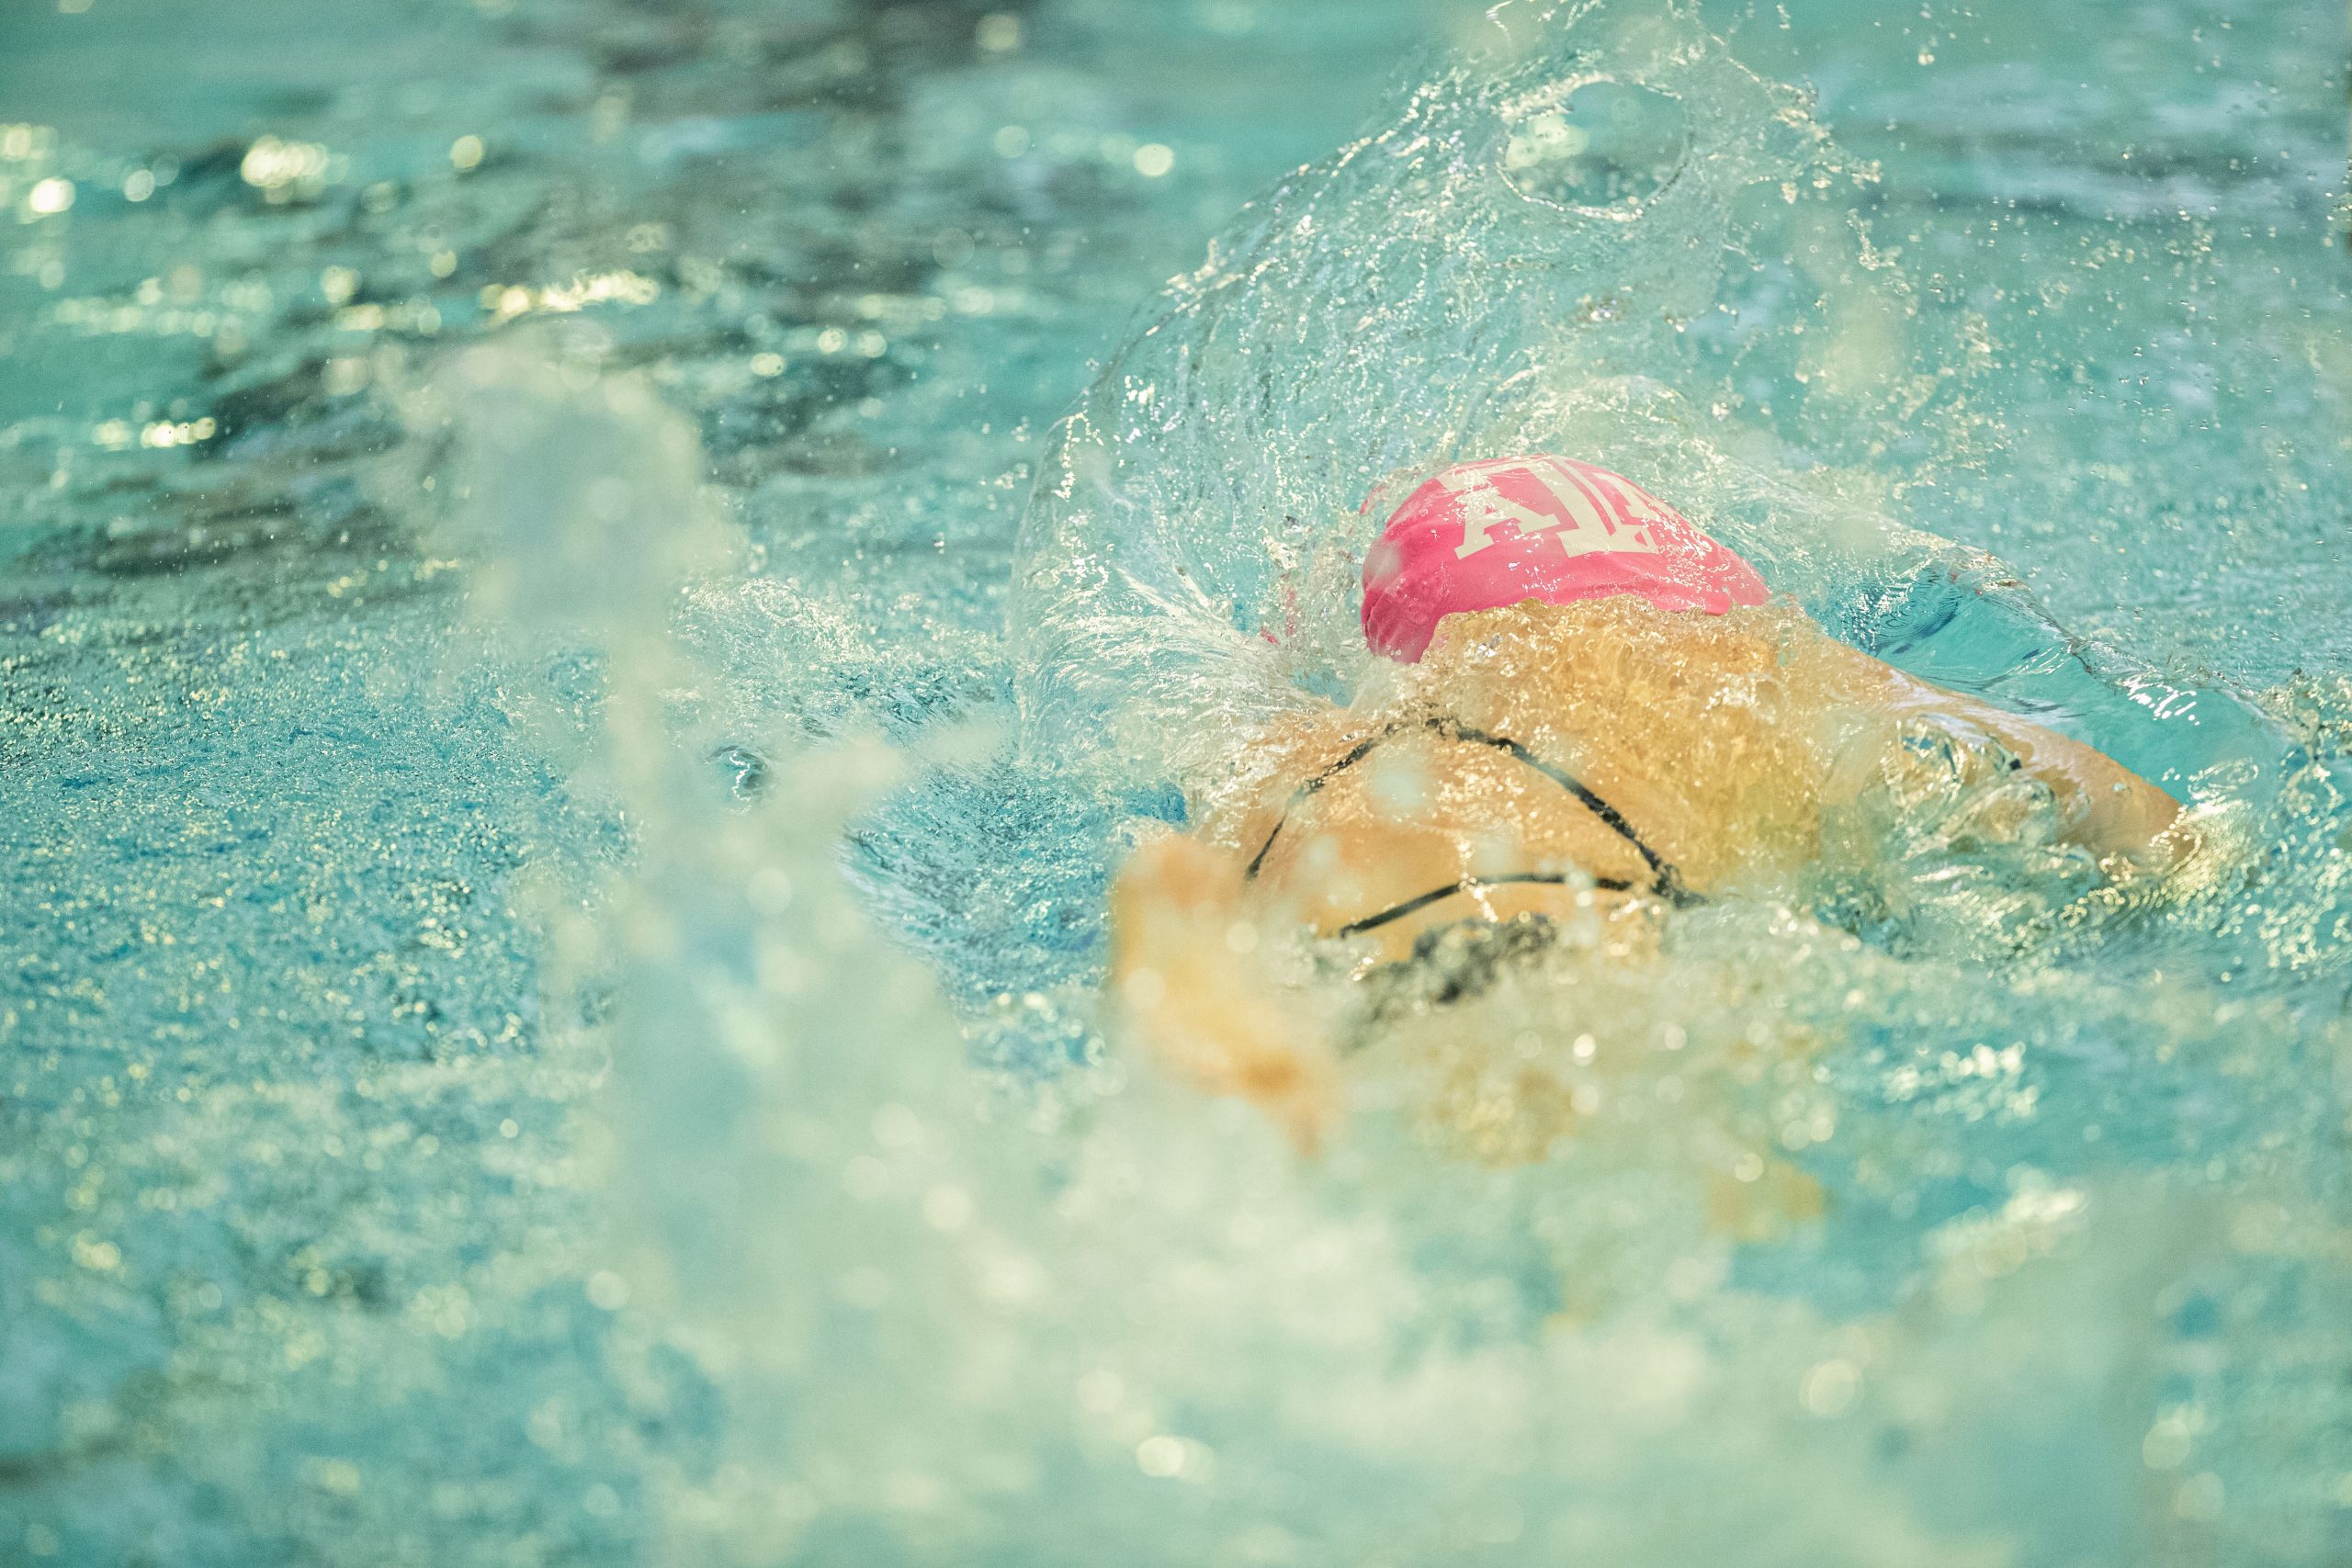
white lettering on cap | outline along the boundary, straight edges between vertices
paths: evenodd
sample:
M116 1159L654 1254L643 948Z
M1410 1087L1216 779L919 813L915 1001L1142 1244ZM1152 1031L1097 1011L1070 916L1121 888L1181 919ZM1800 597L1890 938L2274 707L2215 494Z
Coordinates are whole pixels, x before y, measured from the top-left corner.
M1454 554L1462 559L1484 550L1493 543L1487 532L1495 525L1506 521L1515 524L1521 536L1532 536L1559 526L1561 520L1529 510L1501 493L1493 481L1496 475L1522 469L1524 465L1509 463L1448 471L1440 478L1448 491L1463 497L1464 538Z
M1628 480L1623 487L1635 506L1646 502L1659 515L1642 518L1623 532L1576 475L1552 458L1537 458L1467 466L1439 476L1447 491L1463 497L1464 538L1454 554L1464 559L1491 546L1490 528L1510 521L1524 537L1554 530L1565 555L1572 558L1596 552L1659 553L1659 547L1650 537L1646 524L1662 519L1664 509ZM1560 506L1559 515L1549 515L1530 510L1502 493L1495 485L1497 476L1519 472L1535 479Z

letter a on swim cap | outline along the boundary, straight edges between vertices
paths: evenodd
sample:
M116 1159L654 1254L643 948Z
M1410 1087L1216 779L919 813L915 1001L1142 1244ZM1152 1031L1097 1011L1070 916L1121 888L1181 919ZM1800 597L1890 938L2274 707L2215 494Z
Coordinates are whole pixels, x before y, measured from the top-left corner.
M1630 479L1594 465L1547 454L1457 465L1422 483L1390 517L1365 560L1362 621L1374 651L1408 663L1419 660L1443 616L1535 600L1559 604L1629 592L1664 610L1715 613L1766 602L1770 592L1750 565Z

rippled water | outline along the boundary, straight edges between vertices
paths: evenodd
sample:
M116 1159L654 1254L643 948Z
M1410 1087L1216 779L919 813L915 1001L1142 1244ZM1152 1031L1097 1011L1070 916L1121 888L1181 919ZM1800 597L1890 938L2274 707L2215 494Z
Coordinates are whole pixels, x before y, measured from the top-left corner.
M0 18L0 1562L2329 1563L2352 1548L2352 1324L2345 1320L2344 489L2341 12L2317 4L1705 7L1729 54L1678 12L1411 4L412 4L357 12L94 3ZM1506 1165L1428 1134L1411 1112L1484 1070L1406 1010L1361 1069L1368 1111L1320 1161L1136 1064L1093 1008L1107 870L1204 752L1179 740L1351 677L1338 574L1363 494L1389 474L1571 427L1731 537L1843 636L2085 732L2206 806L2225 852L2173 903L2118 918L2058 901L2018 926L1979 882L1934 881L1901 919L1728 907L1688 922L1668 965L1611 979L1514 970L1481 1003L1589 1123L1549 1159ZM1175 606L1063 591L1106 561Z

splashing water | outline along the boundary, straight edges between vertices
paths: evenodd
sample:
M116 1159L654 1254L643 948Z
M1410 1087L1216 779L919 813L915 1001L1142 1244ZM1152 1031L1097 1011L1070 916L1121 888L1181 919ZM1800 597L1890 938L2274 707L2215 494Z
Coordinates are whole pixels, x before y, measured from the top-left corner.
M2165 350L2185 376L2209 334L2302 344L2182 443L2065 403L2146 245L2197 299L2272 253L2188 220L2163 240L2034 231L2028 274L1996 288L1957 281L1970 220L1917 212L1679 8L1516 6L1360 141L1264 196L1150 316L1052 443L1023 530L1008 653L967 605L922 626L894 601L928 566L822 580L808 526L740 513L729 438L769 396L740 376L696 426L689 350L606 331L486 341L368 368L379 433L342 503L401 547L399 573L338 548L345 576L415 578L365 648L309 605L253 638L173 647L211 704L141 727L105 691L140 655L75 661L74 577L7 606L52 652L10 667L54 695L10 697L45 792L11 840L11 889L43 887L60 845L200 840L251 879L172 872L173 907L52 893L4 1023L19 1144L0 1151L0 1548L71 1560L173 1562L2324 1563L2352 1548L2341 1060L2345 974L2342 634L2314 626L2306 676L2127 616L2176 592L2253 613L2273 579L2236 564L2337 504L2319 448L2340 424L2341 307L2257 288ZM1163 1081L1096 1017L1101 885L1124 841L1221 780L1218 759L1259 723L1363 676L1349 592L1373 496L1456 457L1561 445L1643 477L1849 641L2083 735L2200 804L2221 845L2196 887L2120 912L2062 876L2017 904L2017 858L1956 827L1984 803L1961 758L1850 829L1878 858L1812 908L1731 902L1687 916L1657 965L1597 967L1567 945L1446 955L1467 1007L1398 989L1368 998L1350 1134L1310 1162L1252 1113ZM198 943L250 906L320 934L279 976ZM385 795L362 817L330 785L360 767L467 783L494 811ZM258 428L316 468L346 412ZM818 468L854 444L823 428L750 446ZM300 1055L242 1041L333 992ZM2022 547L2055 615L1961 540ZM794 501L835 517L883 503L835 472ZM202 953L182 970L85 967L171 938ZM425 716L401 750L353 740L388 706ZM242 661L299 671L277 705L254 706ZM284 754L285 798L261 803L232 781ZM468 584L462 616L423 595L445 573Z

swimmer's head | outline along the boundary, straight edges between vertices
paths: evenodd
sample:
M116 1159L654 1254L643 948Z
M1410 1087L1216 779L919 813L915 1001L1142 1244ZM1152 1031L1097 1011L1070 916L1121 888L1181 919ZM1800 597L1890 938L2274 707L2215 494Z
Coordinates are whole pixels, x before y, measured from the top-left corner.
M1373 650L1407 663L1420 659L1443 616L1537 600L1559 604L1629 592L1664 610L1724 614L1734 605L1761 605L1770 592L1751 566L1633 481L1589 463L1544 455L1456 465L1421 485L1390 517L1365 560L1362 621Z

